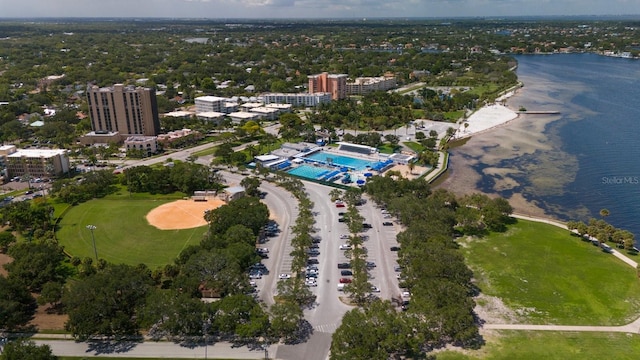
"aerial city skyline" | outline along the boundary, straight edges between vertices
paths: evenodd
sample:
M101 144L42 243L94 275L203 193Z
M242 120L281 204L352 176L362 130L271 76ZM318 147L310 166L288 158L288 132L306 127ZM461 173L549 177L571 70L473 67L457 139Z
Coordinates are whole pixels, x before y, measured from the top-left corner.
M560 16L629 15L640 14L640 2L620 0L609 1L593 0L578 1L574 0L543 1L523 0L315 0L141 0L112 0L108 1L94 0L79 1L69 0L27 0L19 2L0 0L0 18L76 17L136 17L227 18L367 18L394 17L478 17L527 16Z

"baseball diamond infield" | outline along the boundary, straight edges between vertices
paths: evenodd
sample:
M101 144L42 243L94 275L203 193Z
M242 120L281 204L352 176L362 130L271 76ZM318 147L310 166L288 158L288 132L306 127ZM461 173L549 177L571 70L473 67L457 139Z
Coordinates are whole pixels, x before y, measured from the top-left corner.
M204 218L204 211L217 208L225 204L223 200L216 198L208 198L207 201L179 200L161 205L150 211L146 216L146 218L149 224L161 230L167 230L188 229L203 226L207 224Z

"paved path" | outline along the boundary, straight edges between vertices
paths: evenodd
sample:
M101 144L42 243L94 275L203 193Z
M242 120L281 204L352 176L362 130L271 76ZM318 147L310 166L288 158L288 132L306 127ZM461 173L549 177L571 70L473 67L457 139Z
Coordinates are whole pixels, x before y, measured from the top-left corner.
M484 324L482 328L490 330L518 330L541 331L564 331L587 332L612 332L635 333L640 333L640 318L629 324L620 326L577 326L555 325L539 325L517 324Z
M541 218L518 214L512 214L511 216L515 218L520 219L538 222L549 224L564 229L568 230L566 224L561 222L549 219ZM612 249L611 254L616 257L635 269L638 267L638 263L624 255L615 249Z

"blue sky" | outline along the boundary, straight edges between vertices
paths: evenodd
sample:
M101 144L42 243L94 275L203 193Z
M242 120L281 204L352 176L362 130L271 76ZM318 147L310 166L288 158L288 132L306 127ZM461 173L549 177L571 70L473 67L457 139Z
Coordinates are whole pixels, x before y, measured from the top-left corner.
M640 14L640 0L17 0L0 0L0 17L179 17L202 18L308 18L331 17L363 18L386 17L439 17L484 16L495 17L506 16L551 15L625 15Z

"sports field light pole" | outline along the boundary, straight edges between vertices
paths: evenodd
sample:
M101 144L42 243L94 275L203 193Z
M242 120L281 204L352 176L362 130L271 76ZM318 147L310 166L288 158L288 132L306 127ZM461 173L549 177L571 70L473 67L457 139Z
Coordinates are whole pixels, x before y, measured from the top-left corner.
M94 232L94 231L97 227L94 225L87 225L86 227L91 233L93 245L95 257L97 261L98 259L97 250L95 241Z

